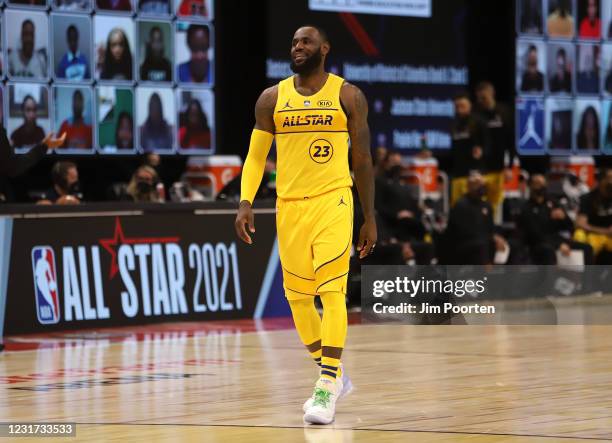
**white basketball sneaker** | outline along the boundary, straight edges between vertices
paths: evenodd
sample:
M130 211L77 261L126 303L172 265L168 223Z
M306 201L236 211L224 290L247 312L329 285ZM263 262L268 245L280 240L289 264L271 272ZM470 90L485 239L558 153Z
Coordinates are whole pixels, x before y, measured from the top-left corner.
M317 424L321 424L325 425L333 422L335 415L335 405L342 387L340 380L333 381L327 378L320 378L317 382L314 390L312 406L306 411L303 418L305 423Z
M345 369L341 362L340 366L341 370L341 378L337 380L338 386L340 387L339 391L338 400L342 398L351 393L354 387L352 382L350 378L349 378ZM314 392L311 397L307 399L303 405L303 410L304 414L313 404L314 400Z

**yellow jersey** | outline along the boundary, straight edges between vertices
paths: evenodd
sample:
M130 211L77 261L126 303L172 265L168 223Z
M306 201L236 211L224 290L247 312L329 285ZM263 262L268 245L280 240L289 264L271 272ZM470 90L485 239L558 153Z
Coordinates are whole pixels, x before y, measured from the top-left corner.
M274 110L275 136L277 156L277 170L276 187L278 197L282 199L301 199L316 196L339 188L353 186L348 163L349 138L346 115L342 108L340 100L340 92L344 79L329 72L327 81L317 94L309 96L302 95L296 91L293 76L279 82L277 103Z

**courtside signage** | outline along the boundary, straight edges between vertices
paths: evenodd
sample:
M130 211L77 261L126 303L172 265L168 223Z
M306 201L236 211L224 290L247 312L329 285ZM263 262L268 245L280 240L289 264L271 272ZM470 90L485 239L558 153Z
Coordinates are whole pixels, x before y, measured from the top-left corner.
M250 248L237 240L232 228L233 214L199 216L188 214L161 214L142 217L104 217L87 220L88 230L82 230L83 219L45 220L46 230L39 230L35 220L15 220L10 270L24 269L24 258L28 259L27 267L31 272L9 272L5 334L114 325L168 321L247 318L253 315L275 236L272 222L262 220L273 215L262 215L255 247Z

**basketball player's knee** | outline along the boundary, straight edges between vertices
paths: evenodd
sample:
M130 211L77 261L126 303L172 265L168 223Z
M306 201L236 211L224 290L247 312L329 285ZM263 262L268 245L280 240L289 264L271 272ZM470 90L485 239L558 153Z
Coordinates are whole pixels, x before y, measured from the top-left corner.
M342 316L346 317L347 313L345 295L340 292L327 292L320 295L323 307L324 315L328 313L332 314L332 316Z
M309 298L300 299L292 300L288 300L291 310L294 315L300 312L311 308L314 304L314 296Z

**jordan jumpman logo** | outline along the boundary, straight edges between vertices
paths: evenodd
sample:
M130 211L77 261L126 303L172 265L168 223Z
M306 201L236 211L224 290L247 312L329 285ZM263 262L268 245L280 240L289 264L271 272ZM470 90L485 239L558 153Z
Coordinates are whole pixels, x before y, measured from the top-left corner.
M532 104L530 108L530 112L527 119L526 128L523 135L519 141L519 144L522 145L526 144L532 138L536 144L541 145L542 143L542 139L538 134L535 128L535 117L536 105Z

